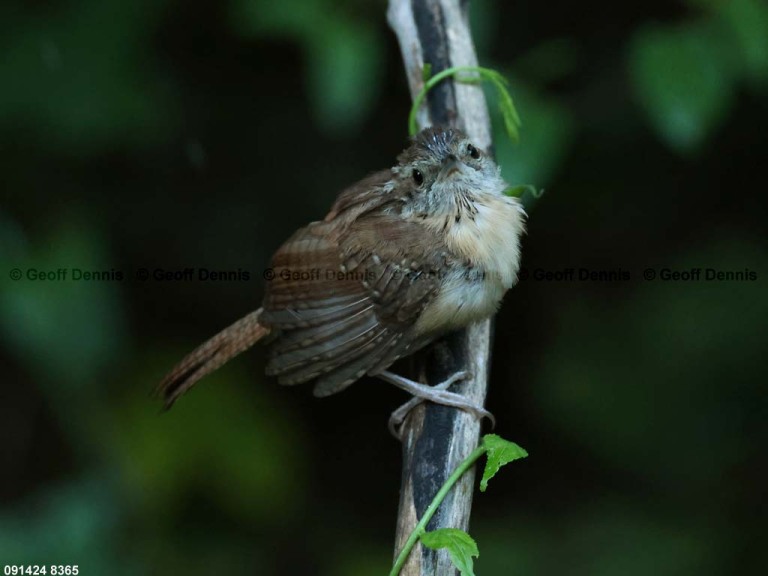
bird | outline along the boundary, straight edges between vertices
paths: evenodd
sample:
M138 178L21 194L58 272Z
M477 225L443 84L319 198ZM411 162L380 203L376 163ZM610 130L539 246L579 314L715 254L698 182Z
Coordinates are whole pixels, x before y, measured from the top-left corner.
M262 306L230 325L184 357L161 381L157 390L167 409L197 382L261 340L268 346L267 374L285 386L313 382L315 396L323 397L338 393L366 375L377 377L404 389L419 399L461 408L482 416L490 413L446 387L469 374L460 371L435 387L419 383L387 370L395 361L418 351L445 334L493 316L506 292L516 283L520 264L520 241L525 228L525 212L519 200L503 193L509 188L491 156L474 145L464 132L456 128L430 127L413 136L393 167L376 172L343 190L325 217L297 230L276 252L263 276L267 279Z

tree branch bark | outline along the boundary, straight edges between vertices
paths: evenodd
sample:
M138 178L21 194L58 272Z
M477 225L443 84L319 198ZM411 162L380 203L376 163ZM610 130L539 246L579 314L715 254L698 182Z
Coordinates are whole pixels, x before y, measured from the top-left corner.
M403 427L403 470L395 549L396 556L438 490L454 470L478 445L481 425L473 415L463 411L425 402L411 412ZM423 64L431 63L433 75L452 66L477 66L477 60L468 20L468 0L389 0L388 20L399 41L412 98L423 88ZM469 370L473 377L451 387L481 406L485 401L490 360L491 324L490 319L448 336L435 345L427 362L420 368L428 383L438 383L459 370ZM480 148L491 150L490 122L483 92L480 87L447 79L431 90L417 117L420 126L438 125L460 127ZM463 476L440 507L426 529L431 530L446 527L468 529L473 494L474 469ZM446 550L434 551L417 544L401 572L403 576L457 575Z

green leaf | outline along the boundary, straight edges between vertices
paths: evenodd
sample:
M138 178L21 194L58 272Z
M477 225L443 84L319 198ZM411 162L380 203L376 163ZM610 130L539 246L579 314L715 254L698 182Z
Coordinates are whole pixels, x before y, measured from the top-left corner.
M730 0L726 2L712 2L712 6L723 20L734 38L740 54L741 63L747 75L753 79L764 82L768 79L768 5L762 0Z
M476 542L469 534L461 530L453 528L444 528L422 534L420 538L423 545L431 549L441 549L446 548L454 565L459 569L462 576L474 576L473 567L473 557L479 557L479 553Z
M487 460L480 486L480 491L484 492L487 488L488 483L495 475L502 466L511 462L528 456L528 452L515 443L506 440L495 434L490 434L483 437L483 446L487 452Z
M636 33L630 54L630 69L635 95L654 128L670 147L680 152L692 152L699 148L723 120L732 100L733 92L733 71L729 66L722 44L707 24L703 22L683 28L646 28Z
M517 198L520 202L525 210L529 213L535 204L544 194L544 189L538 189L532 185L515 185L517 186L512 186L503 191L506 196Z
M537 198L541 197L543 194L543 190L539 190L532 185L528 184L524 184L522 185L516 185L511 187L504 190L504 194L508 196L520 198L527 192Z

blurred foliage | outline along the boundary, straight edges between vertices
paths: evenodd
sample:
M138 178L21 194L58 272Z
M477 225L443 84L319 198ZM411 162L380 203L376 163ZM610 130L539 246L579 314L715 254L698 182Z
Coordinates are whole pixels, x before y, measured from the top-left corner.
M705 526L698 525L694 522L678 523L668 520L662 510L650 512L644 509L643 503L607 494L584 505L555 527L530 517L522 517L511 511L508 523L488 527L488 534L478 532L478 538L482 542L481 555L477 562L478 573L495 574L507 574L511 565L518 574L554 574L565 573L575 576L614 576L618 574L629 576L642 576L650 573L665 576L684 574L710 575L728 573L720 563L717 541ZM550 553L555 548L558 554Z
M254 400L216 374L208 391L190 397L184 410L175 410L160 419L156 411L148 409L145 390L132 389L120 400L121 412L107 425L111 428L109 457L122 469L126 486L147 509L171 515L183 507L187 492L200 491L233 517L248 521L278 522L298 512L305 489L299 441L300 426L285 430L280 426L289 416L270 404L267 395ZM158 365L147 371L141 381L150 382L162 365ZM178 449L186 444L193 450ZM246 380L242 373L237 380ZM243 459L243 454L253 455ZM226 421L226 427L218 426Z
M699 148L721 124L731 106L735 91L743 80L751 80L764 90L768 69L768 4L760 0L731 0L724 2L713 0L692 0L692 4L700 4L704 13L694 20L673 26L652 25L640 29L635 35L630 54L630 71L633 77L637 98L646 111L654 127L670 146L683 153Z
M0 556L5 564L12 562L19 564L79 564L81 570L99 574L134 574L140 572L141 565L136 557L118 563L121 534L120 528L126 512L120 501L120 497L102 474L95 473L90 476L77 479L67 484L52 486L48 491L20 503L15 510L7 511L0 519Z
M506 181L513 183L530 183L536 186L547 186L555 176L557 167L561 164L572 142L574 127L573 119L566 108L560 103L536 91L532 86L512 80L515 101L522 119L522 125L520 129L520 143L516 144L507 138L501 137L495 140L496 155ZM498 118L494 116L493 125L494 131L499 134L504 134Z
M71 278L74 272L65 270L61 263L78 262L83 270L110 270L109 256L105 251L101 234L90 228L87 219L73 213L68 219L65 214L61 223L36 245L18 251L9 260L38 278L45 273L46 277L26 282L9 283L0 294L0 323L4 339L26 363L36 371L42 383L62 379L70 392L93 394L96 376L114 361L119 349L124 345L120 340L124 336L123 317L115 284L99 283L94 284L56 281L63 274ZM52 387L47 393L56 394L56 387ZM69 363L72 358L78 358L77 363ZM89 318L90 322L80 322L84 318Z
M657 131L674 148L684 151L700 146L711 133L721 122L731 102L733 85L732 72L726 58L713 38L713 31L706 25L691 25L675 30L651 28L637 33L632 54L632 71L637 87L638 98L645 107Z
M366 115L370 113L374 99L380 89L384 40L370 19L380 16L381 6L374 5L375 10L364 17L354 14L360 9L360 3L351 1L303 0L300 8L289 2L273 2L269 0L233 0L232 5L232 20L236 30L245 36L260 38L287 38L298 44L302 49L306 68L307 88L314 110L315 121L325 130L334 133L346 133L359 128Z
M751 283L734 284L727 292L729 306L720 305L725 292L721 284L713 283L675 287L658 281L629 303L619 308L594 301L597 295L585 295L582 301L562 311L548 353L551 359L539 374L541 380L533 387L542 418L551 420L552 425L567 427L575 438L606 463L666 488L677 502L709 498L711 506L717 505L717 499L732 496L719 487L724 477L748 454L756 454L762 439L749 429L744 415L750 411L751 398L759 397L768 376L763 356L764 343L761 338L768 313L768 300L761 298L762 287ZM666 264L670 269L685 270L689 262L707 262L714 269L768 269L768 254L748 242L731 240L734 244L722 243L701 247ZM738 351L736 356L720 353L733 347ZM612 335L626 330L625 339L618 340ZM623 373L620 383L610 376ZM590 354L589 350L600 350L600 355Z
M119 1L80 0L71 2L58 2L45 6L11 2L3 10L0 27L3 31L4 56L0 62L0 78L4 79L0 99L0 123L33 130L39 139L49 140L65 149L73 147L82 148L84 153L105 145L114 146L123 141L141 142L164 137L172 127L173 110L167 89L151 56L150 43L156 23L165 3L159 0Z
M385 25L385 3L377 0L191 1L14 0L0 5L0 174L0 447L0 559L3 563L78 562L84 574L381 574L389 567L399 478L399 448L384 430L388 413L403 397L370 381L328 400L315 400L307 389L287 390L262 377L264 354L256 350L210 378L166 415L151 396L152 386L183 353L258 304L267 255L299 225L319 217L342 187L392 161L405 139L408 92L395 39ZM522 120L519 145L499 135L495 152L507 181L547 188L530 219L523 265L553 270L574 266L632 270L629 283L520 282L498 316L491 404L502 434L519 440L532 454L475 504L472 532L480 544L477 574L748 574L760 571L766 539L764 447L768 441L764 324L768 314L767 201L760 185L767 142L768 6L763 0L703 0L551 5L473 0L470 6L480 64L505 72ZM133 270L190 266L246 268L251 280L241 283L137 282ZM644 282L639 275L646 268L756 270L757 282ZM59 268L124 272L122 282L10 281L12 268L57 272ZM496 133L502 135L501 117L492 114Z

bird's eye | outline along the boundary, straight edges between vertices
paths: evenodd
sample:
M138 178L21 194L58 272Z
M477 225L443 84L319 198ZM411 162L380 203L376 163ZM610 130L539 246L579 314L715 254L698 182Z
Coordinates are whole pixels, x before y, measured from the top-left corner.
M479 151L472 144L468 144L467 149L467 153L474 159L479 159L480 155Z
M417 169L412 170L412 175L413 179L417 186L421 186L423 184L424 178L422 172Z

